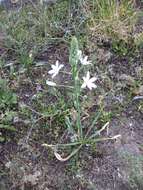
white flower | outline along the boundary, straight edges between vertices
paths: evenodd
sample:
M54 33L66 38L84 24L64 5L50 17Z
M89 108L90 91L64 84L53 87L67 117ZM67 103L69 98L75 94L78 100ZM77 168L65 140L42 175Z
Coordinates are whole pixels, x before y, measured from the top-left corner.
M88 60L88 56L84 56L86 57L81 57L80 60L82 65L88 65L92 64L91 61Z
M98 79L94 77L90 78L90 74L88 70L86 77L83 77L83 81L84 81L81 87L82 88L86 88L86 87L90 89L91 91L92 89L93 88L97 88L96 84L93 83Z
M59 64L59 61L57 60L55 65L51 65L52 68L48 73L53 76L51 77L53 78L59 73L60 69L64 67L64 65L63 64Z
M50 86L56 86L56 83L52 82L53 81L46 80L46 84Z
M92 64L91 61L88 60L88 56L83 57L82 52L81 50L78 50L77 55L78 55L78 59L79 59L82 65L87 65Z
M78 55L78 59L81 60L82 58L82 51L80 50L78 50L77 55Z

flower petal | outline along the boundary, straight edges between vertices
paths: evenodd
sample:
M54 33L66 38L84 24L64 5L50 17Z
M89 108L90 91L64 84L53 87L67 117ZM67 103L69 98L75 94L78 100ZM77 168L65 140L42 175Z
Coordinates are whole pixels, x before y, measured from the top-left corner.
M86 76L86 80L89 80L90 78L90 72L88 71Z
M91 83L95 82L97 79L96 77L92 77L89 81Z
M87 85L90 90L92 90L92 88L97 88L97 85L93 83L90 83Z
M84 56L86 57L80 59L82 65L87 65L92 64L91 61L88 61L88 56Z
M58 73L59 72L54 72L51 77L54 78Z
M53 81L46 80L46 84L50 86L56 86L56 83L52 82Z
M65 66L62 64L60 64L58 68L58 70L59 70Z
M59 61L57 60L55 64L56 67L59 67Z
M86 88L86 83L84 82L81 87L82 88Z
M54 70L47 71L49 72L47 73L51 74L55 73Z
M53 70L56 70L57 66L52 64L51 67Z

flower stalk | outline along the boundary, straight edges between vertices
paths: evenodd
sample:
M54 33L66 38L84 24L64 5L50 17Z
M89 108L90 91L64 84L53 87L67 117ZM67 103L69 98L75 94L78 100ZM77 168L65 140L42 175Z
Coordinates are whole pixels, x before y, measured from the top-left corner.
M80 96L80 87L79 74L78 69L79 53L78 42L76 38L74 37L71 42L70 54L69 61L72 68L72 75L74 82L74 89L73 98L75 106L77 113L77 119L76 123L78 130L78 136L80 140L81 138L82 140L83 136L81 121L81 113Z

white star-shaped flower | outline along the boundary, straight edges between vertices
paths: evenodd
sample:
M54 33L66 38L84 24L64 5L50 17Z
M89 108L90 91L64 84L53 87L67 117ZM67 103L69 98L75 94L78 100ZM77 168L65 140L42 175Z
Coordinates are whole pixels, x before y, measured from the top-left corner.
M88 70L86 77L83 77L83 81L84 81L81 87L82 88L86 88L86 87L90 89L91 91L92 89L93 88L97 88L97 85L93 83L98 79L94 77L90 78L90 74Z
M53 76L51 77L53 78L58 74L62 67L63 69L64 65L63 64L59 64L59 61L57 60L55 65L51 65L51 69L52 68L48 73Z
M84 65L88 65L92 64L91 61L88 60L88 56L84 56L86 57L81 57L80 60L81 64Z
M82 65L88 65L92 64L91 61L88 60L88 56L83 57L82 52L81 50L78 50L77 55L78 55L78 59L79 59Z

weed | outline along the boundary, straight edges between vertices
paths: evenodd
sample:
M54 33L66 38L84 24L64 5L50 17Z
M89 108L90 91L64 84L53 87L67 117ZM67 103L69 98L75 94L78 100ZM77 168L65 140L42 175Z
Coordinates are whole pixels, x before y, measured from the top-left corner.
M0 81L0 110L1 108L0 115L0 132L1 130L0 137L0 141L4 141L6 139L3 137L3 133L5 133L7 131L15 131L15 129L11 124L12 120L15 115L15 113L16 112L12 111L13 106L17 103L17 98L15 94L10 90L9 89L7 86L7 81L2 79Z
M132 42L134 41L133 40L129 40L128 43L123 40L119 40L119 41L114 40L113 42L112 40L112 50L113 52L119 54L117 55L125 56L130 53L130 56L132 52L133 54L135 46L134 43L132 43L132 46L131 43Z
M4 110L9 107L10 108L12 108L13 105L17 103L17 98L15 94L8 89L6 80L0 79L0 106L1 110L4 109Z
M78 46L78 42L76 38L74 37L73 36L71 43L69 61L71 68L71 73L73 81L73 86L70 86L66 84L58 84L52 81L48 80L46 82L47 85L52 86L55 88L63 87L68 89L71 90L72 100L75 114L74 121L68 116L65 117L65 122L67 126L68 130L72 135L72 136L69 143L65 144L61 144L53 145L44 144L44 146L47 146L52 148L57 159L61 161L65 161L69 159L74 155L81 149L83 145L88 144L94 144L99 141L117 138L120 135L114 136L116 137L98 138L98 137L102 130L103 130L108 126L108 122L98 131L99 130L95 131L92 135L91 133L97 122L101 113L101 111L97 112L96 117L95 115L93 119L90 126L86 127L83 122L82 104L81 104L83 101L82 97L84 93L82 89L88 89L87 93L92 90L97 88L97 86L94 82L98 79L95 77L90 77L90 72L86 69L89 69L89 66L93 64L88 60L88 56L84 56ZM53 79L58 75L61 69L63 69L64 65L60 64L57 60L56 65L55 65L50 66L53 68L49 71L49 73ZM77 147L71 151L73 152L71 152L66 158L62 158L60 154L57 151L57 147L63 148L66 147L71 147L73 146ZM82 74L83 76L84 71L86 71L87 75L83 77L83 81L81 85L81 80L80 78ZM108 118L109 116L104 115L104 119L106 117ZM79 62L81 63L80 68L79 66ZM85 127L86 131L85 133L84 129Z

